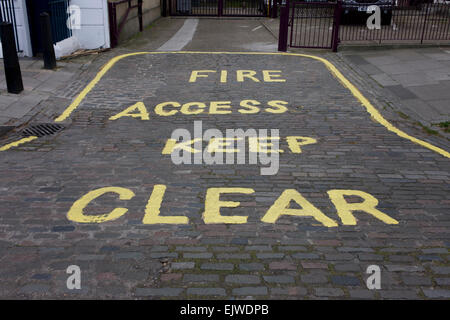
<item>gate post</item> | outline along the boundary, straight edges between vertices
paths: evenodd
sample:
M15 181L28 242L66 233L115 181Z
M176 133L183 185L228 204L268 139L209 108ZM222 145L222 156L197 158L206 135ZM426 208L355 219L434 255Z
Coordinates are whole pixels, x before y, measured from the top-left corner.
M218 0L218 17L221 17L223 14L223 0Z
M342 9L342 4L341 0L337 0L334 12L332 42L332 50L333 52L337 52L337 50L339 42L339 32L340 20Z
M277 18L278 6L278 0L272 0L271 14L271 18Z
M280 21L279 32L278 47L278 51L281 51L286 52L287 50L288 29L289 19L289 2L287 1L286 5L282 5L280 9Z
M141 33L143 30L143 0L138 0L138 11L139 25L139 29Z
M117 30L117 16L116 7L115 3L109 2L108 3L109 22L110 32L110 40L111 48L112 48L116 47L118 43Z
M162 0L162 17L166 17L167 15L167 0Z

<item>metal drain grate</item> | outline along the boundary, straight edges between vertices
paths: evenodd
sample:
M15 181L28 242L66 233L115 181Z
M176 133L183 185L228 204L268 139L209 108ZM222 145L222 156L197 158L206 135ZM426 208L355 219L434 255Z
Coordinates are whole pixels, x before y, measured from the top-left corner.
M34 125L24 129L21 134L26 137L32 136L43 137L41 136L51 135L56 133L64 129L65 128L61 125L55 124L41 124L37 125Z

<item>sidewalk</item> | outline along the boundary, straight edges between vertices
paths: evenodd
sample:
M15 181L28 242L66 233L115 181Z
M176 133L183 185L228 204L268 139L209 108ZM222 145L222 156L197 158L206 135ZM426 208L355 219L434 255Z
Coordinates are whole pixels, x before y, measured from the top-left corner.
M434 134L438 132L443 135L449 137L448 129L444 129L450 118L450 47L418 46L414 47L388 46L371 46L341 45L334 59L341 60L345 66L356 72L365 84L371 86L373 90L377 91L377 95L385 100L405 121L409 120L429 133ZM279 26L279 19L267 19L262 22L275 38L278 38ZM289 48L290 51L296 52L304 49ZM309 52L322 50L307 50Z
M380 94L390 100L399 114L406 119L410 118L424 126L430 127L434 130L440 130L439 126L450 120L450 48L430 47L426 48L388 49L375 50L371 49L346 48L337 54L345 60L347 64L362 76L374 82L380 90Z
M89 67L95 56L87 56L76 59L62 62L58 61L56 70L47 70L43 69L43 63L42 59L28 58L21 58L20 63L24 87L24 91L19 94L12 94L8 93L4 71L3 59L0 59L0 125L9 126L19 126L27 122L34 116L45 109L44 102L51 97L53 101L59 96L64 95L65 89L72 80Z

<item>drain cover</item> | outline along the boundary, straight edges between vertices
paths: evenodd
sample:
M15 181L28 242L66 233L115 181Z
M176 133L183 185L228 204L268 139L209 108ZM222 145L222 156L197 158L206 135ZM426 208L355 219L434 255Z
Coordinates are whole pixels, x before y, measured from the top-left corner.
M26 137L31 136L35 136L40 137L54 134L64 129L64 127L60 125L56 124L41 124L37 125L34 125L24 129L21 134Z

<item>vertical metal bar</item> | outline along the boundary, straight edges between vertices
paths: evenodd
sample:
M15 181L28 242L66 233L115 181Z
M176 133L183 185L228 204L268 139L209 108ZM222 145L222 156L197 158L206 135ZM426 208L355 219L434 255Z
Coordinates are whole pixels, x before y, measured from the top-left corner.
M272 18L277 18L278 10L278 0L273 0L272 16Z
M295 40L297 40L297 36L298 32L297 32L299 24L300 23L302 23L301 19L296 19L296 2L293 2L292 5L292 11L291 20L290 31L291 29L290 36L290 43L289 41L290 46L293 46L293 36L295 32ZM288 10L288 24L289 22L289 8ZM302 27L302 25L301 24L300 27L300 31ZM280 13L280 20L281 18L281 11ZM288 29L289 31L289 26Z
M115 16L116 14L115 8L115 4L110 2L108 2L109 21L110 29L110 36L111 48L113 48L117 45L116 40L115 30L116 22Z
M138 8L139 24L139 29L141 33L143 30L143 9L142 11L143 2L142 0L138 0Z
M17 49L17 51L21 51L20 49L20 45L18 37L17 26L16 18L15 13L15 11L14 2L11 0L10 6L11 8L12 22L14 27L15 37Z
M218 13L217 13L220 18L223 14L223 1L225 0L219 0L218 3Z
M299 26L299 22L301 22L298 18L298 3L294 1L293 2L289 4L288 19L288 37L289 39L288 46L293 47L296 42L298 30L299 27L301 28L301 25ZM280 19L281 17L281 10L282 6L280 2L280 4L278 7L280 11Z
M281 51L286 52L287 50L288 24L289 20L289 2L287 2L285 6L281 6L280 23L279 34L278 51Z
M423 42L424 34L426 29L426 25L428 14L428 7L426 4L426 10L425 15L424 24L421 37L421 43L420 41L421 45Z
M166 13L167 7L167 2L166 0L162 0L162 17L166 17L167 15L167 11Z
M335 4L333 29L332 42L332 50L333 52L337 52L338 45L339 41L339 36L340 18L342 10L342 2L339 0Z

